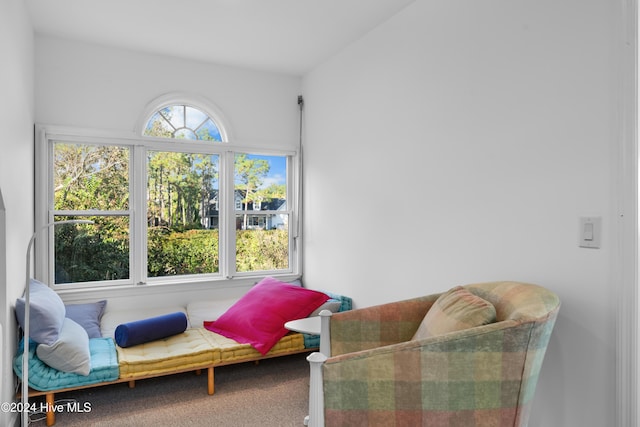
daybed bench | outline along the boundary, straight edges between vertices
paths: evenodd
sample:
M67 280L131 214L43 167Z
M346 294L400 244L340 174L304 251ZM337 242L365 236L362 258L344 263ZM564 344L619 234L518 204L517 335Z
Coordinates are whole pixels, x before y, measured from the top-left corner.
M250 295L268 291L288 307L295 306L292 299L282 298L264 283L275 286L275 279L266 278L237 301L199 301L183 307L170 307L159 309L146 309L131 311L107 311L101 314L107 302L66 306L68 315L81 306L95 313L90 320L76 318L88 332L92 331L90 323L93 322L93 337L89 338L90 370L88 375L61 371L50 366L38 357L37 346L48 347L30 339L28 376L29 396L45 396L48 409L53 407L55 394L90 387L127 382L133 388L137 380L191 371L207 370L207 391L209 395L214 395L214 367L312 351L319 347L319 336L290 332L265 346L253 342L252 330L248 337L233 335L244 332L224 329L226 322L231 322L230 329L256 323L259 334L262 326L262 317L258 323L256 316L262 316L246 301L251 300ZM154 319L169 313L184 313L189 325L184 332L159 339L125 347L118 345L117 329L121 325L141 319ZM305 315L316 315L321 309L328 309L334 312L350 310L352 306L351 298L324 292L326 296L314 309L305 311ZM14 370L20 379L22 375L23 340L21 341L14 363ZM55 413L50 409L47 413L47 426L55 424ZM268 309L273 310L264 300L264 295L256 295ZM291 318L276 321L282 325ZM295 310L286 315L296 317ZM96 327L101 336L96 337ZM247 314L238 315L243 309Z

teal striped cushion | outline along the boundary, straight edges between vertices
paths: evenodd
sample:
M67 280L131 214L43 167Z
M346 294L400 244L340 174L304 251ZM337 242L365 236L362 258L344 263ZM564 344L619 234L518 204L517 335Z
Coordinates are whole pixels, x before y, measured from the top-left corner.
M87 385L117 380L119 376L119 366L115 344L112 338L93 338L88 340L91 359L91 372L86 376L69 372L63 372L49 366L37 357L36 349L37 343L30 339L29 343L28 358L29 362L28 369L28 379L29 387L41 391L49 391L67 388L72 388ZM22 365L24 340L20 340L18 347L17 354L14 360L14 371L18 377L22 379Z

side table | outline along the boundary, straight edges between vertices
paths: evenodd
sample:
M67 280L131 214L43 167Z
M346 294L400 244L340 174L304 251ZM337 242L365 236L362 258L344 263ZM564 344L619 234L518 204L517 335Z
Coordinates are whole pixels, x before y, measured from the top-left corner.
M292 331L320 336L320 352L329 358L330 354L330 335L329 324L332 313L328 310L322 310L319 314L319 316L308 317L287 322L284 324L285 328Z
M284 326L288 329L296 332L320 335L320 352L313 353L306 358L310 364L310 384L309 407L309 415L304 420L304 425L311 427L324 427L324 402L322 388L322 374L321 369L322 365L330 355L330 331L329 324L332 313L328 310L323 310L318 314L320 315L286 322Z

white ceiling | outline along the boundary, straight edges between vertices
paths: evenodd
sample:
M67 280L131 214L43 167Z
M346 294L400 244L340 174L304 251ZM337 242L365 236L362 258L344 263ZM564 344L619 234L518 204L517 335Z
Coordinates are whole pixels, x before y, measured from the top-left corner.
M383 22L415 0L149 0L26 0L36 33L124 48L221 64L300 75L308 71Z

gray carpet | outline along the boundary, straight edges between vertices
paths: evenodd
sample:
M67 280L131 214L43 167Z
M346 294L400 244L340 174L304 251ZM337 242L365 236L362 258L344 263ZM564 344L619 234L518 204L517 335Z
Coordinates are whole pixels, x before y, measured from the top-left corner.
M258 365L252 362L215 368L215 393L212 397L207 394L207 381L206 370L199 376L193 372L137 381L135 388L131 389L124 383L57 394L56 401L66 407L68 398L73 400L73 405L87 411L64 411L56 415L56 426L119 426L210 426L233 427L255 426L294 427L303 426L303 420L308 411L309 379L309 367L305 354L263 360ZM39 415L33 415L31 426L38 427L45 426L45 420L35 421ZM33 398L39 404L43 399Z

